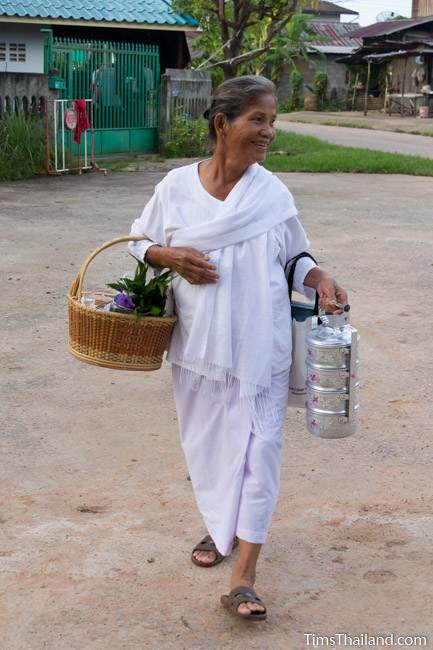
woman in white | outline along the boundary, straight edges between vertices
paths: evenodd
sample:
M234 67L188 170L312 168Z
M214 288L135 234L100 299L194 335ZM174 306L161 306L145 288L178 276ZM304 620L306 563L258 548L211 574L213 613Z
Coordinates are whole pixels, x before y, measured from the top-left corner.
M231 574L230 593L221 597L222 604L235 614L254 621L266 618L266 605L253 589L259 552L266 538L279 490L282 427L288 400L288 377L291 361L291 318L285 270L287 262L310 245L299 220L291 194L278 178L259 165L275 135L276 106L274 85L264 77L243 76L225 82L216 89L207 116L214 147L211 158L173 170L156 186L155 193L131 228L131 234L145 236L147 241L130 243L130 253L154 267L171 269L176 273L172 284L178 319L166 358L172 363L174 390L182 445L196 500L209 534L192 550L192 561L202 567L215 566L239 544L239 557ZM347 303L347 294L338 283L306 257L297 263L294 288L312 298L317 290L322 308L337 313L336 302Z

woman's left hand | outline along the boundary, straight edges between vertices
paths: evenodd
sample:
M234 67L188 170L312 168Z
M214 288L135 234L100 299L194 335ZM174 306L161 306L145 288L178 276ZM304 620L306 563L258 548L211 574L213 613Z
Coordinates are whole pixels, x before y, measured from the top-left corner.
M328 276L319 281L316 287L316 290L319 295L319 305L328 313L340 314L344 312L342 309L337 307L335 303L348 304L348 294L332 277Z

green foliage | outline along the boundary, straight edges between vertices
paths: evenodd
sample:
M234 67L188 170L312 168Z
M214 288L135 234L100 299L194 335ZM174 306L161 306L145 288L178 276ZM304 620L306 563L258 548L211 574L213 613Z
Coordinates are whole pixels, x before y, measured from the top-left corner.
M349 104L348 100L344 97L340 96L340 97L331 98L324 101L322 105L322 110L332 112L339 112L348 110L348 106Z
M283 100L279 100L277 109L278 113L288 113L294 111L298 111L303 109L304 97L304 80L302 75L296 68L292 73L290 79L290 90L289 97Z
M317 70L314 76L313 81L313 89L318 98L320 108L322 107L327 98L329 82L327 73L323 70Z
M44 130L42 121L38 117L27 116L22 112L4 113L0 120L0 181L6 181L30 178L42 169L44 161Z
M398 174L433 176L433 160L427 159L420 156L405 155L365 149L335 145L311 136L305 136L286 132L278 131L277 136L270 148L270 152L263 166L274 172L320 172L324 173L333 172Z
M310 15L301 13L294 13L286 24L285 17L277 26L269 19L261 23L254 28L250 28L248 36L247 43L250 49L261 48L267 45L268 49L258 57L254 65L254 73L263 74L271 79L277 84L284 70L296 70L296 62L300 60L308 61L310 50L315 48L310 44L317 38L312 31L309 23ZM270 42L266 39L270 24L274 27L276 33ZM252 72L251 66L244 72Z
M278 113L288 113L292 111L292 103L290 98L286 98L286 99L278 101L278 105L277 110Z
M175 11L191 14L198 22L202 30L200 37L194 39L194 46L201 56L194 60L194 66L207 62L202 68L212 70L214 65L224 72L224 78L231 78L239 74L260 73L273 79L273 73L280 65L281 57L283 66L291 55L291 43L299 39L295 33L299 31L298 21L303 19L297 18L288 31L286 27L291 18L306 4L318 5L317 0L278 0L267 2L260 0L228 0L218 3L213 0L174 0L172 6ZM263 53L269 53L270 59L260 58Z
M136 306L134 311L139 316L163 316L165 307L167 289L172 277L172 272L168 271L161 274L146 282L148 265L139 261L133 279L126 277L122 278L117 282L106 285L120 292L124 292L129 296Z
M162 140L162 150L165 156L170 157L199 157L207 154L208 150L208 122L203 119L194 120L189 118L187 114L178 114L173 119L170 125L169 132L163 135Z
M301 110L303 109L304 95L303 89L304 85L304 80L302 74L298 70L294 70L291 75L290 99L291 105L293 111Z

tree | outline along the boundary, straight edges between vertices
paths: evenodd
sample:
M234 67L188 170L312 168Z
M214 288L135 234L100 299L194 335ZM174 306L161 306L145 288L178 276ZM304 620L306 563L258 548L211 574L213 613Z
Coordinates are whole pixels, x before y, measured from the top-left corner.
M327 38L317 36L311 29L309 23L310 15L301 13L295 13L283 28L279 29L266 50L251 63L243 64L247 72L253 71L257 74L262 74L278 84L284 70L291 72L296 69L297 62L301 60L307 61L311 50L319 52L311 43ZM261 25L249 30L246 36L246 43L251 50L257 49L264 46L265 26Z
M217 66L222 70L225 79L236 76L239 66L251 62L270 50L276 38L280 37L294 14L306 4L305 0L174 0L173 7L176 11L191 14L198 22L203 32L196 42L203 55L202 60L210 59L208 67ZM251 42L255 33L258 46L251 49ZM316 0L307 4L318 4Z

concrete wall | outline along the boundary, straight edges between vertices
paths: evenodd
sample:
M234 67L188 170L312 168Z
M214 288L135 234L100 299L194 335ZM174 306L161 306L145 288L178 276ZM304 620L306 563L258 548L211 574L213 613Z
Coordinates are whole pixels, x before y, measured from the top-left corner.
M173 69L168 68L161 78L161 90L160 94L161 100L160 129L162 134L169 130L171 120L173 116L180 112L187 114L193 119L201 118L204 111L209 107L212 90L212 83L210 73L206 71L195 70Z
M10 97L11 99L15 97L28 97L29 99L33 96L37 98L42 97L48 97L51 92L48 87L48 76L41 74L32 74L6 73L4 72L0 74L0 97Z
M44 50L45 36L40 30L42 26L35 25L24 25L13 23L0 23L0 75L2 72L17 73L33 73L42 74L44 71ZM13 51L10 44L22 44L25 48L25 61L13 61Z
M297 66L304 78L304 84L312 86L314 75L317 70L322 70L327 73L329 81L329 92L331 95L332 89L340 97L344 95L346 91L347 79L347 67L343 64L337 63L336 60L342 54L327 54L324 58L317 55L311 55L308 62L302 61L297 61ZM290 87L290 77L288 72L284 72L280 80L278 87L278 94L280 99L288 98ZM309 90L305 87L305 95L311 94Z

